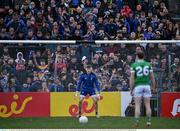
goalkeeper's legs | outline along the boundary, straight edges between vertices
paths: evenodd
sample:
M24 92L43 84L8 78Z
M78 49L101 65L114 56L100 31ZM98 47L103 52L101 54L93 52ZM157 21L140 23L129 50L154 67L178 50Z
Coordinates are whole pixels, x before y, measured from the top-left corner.
M140 111L141 101L141 97L136 97L134 98L135 102L135 126L137 127L139 123Z
M151 124L151 112L150 101L150 97L145 97L144 100L144 102L146 110L146 115L148 119L147 122L147 126L150 126Z
M91 96L93 100L93 102L95 106L95 113L97 118L99 118L100 117L98 111L98 100L96 96Z
M79 105L79 112L77 116L78 117L80 117L82 112L81 113L82 109L82 103L85 97L81 95L80 94Z

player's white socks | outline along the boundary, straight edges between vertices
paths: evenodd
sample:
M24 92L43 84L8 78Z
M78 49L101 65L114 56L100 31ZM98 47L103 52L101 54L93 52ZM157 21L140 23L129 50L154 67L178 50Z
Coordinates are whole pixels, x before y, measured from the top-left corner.
M148 126L152 125L151 124L151 117L148 116L148 120L146 124Z
M96 118L100 118L101 117L97 114L96 113Z
M135 124L138 124L139 122L139 117L135 117Z

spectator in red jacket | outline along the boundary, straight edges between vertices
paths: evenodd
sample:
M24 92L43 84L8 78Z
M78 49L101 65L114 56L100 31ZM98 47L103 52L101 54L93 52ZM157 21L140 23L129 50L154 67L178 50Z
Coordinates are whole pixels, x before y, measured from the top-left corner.
M124 5L122 9L121 8L120 13L126 16L127 17L129 17L129 15L132 11L128 5Z

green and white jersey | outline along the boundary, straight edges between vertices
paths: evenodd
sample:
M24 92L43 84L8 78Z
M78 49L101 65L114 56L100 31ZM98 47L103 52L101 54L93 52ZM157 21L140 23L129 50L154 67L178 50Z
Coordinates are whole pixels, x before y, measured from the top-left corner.
M140 85L150 85L150 81L149 76L150 72L153 72L152 68L149 62L147 62L144 60L138 60L132 64L131 67L131 72L134 72L135 74L135 86Z

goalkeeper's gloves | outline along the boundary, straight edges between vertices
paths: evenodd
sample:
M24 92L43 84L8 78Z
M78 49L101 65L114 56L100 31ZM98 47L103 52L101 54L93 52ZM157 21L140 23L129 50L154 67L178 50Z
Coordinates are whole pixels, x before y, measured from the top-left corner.
M76 91L74 96L77 97L78 95L78 91Z
M74 95L74 99L76 99L78 95L78 91L76 91Z
M99 92L97 95L98 100L100 100L101 96Z

